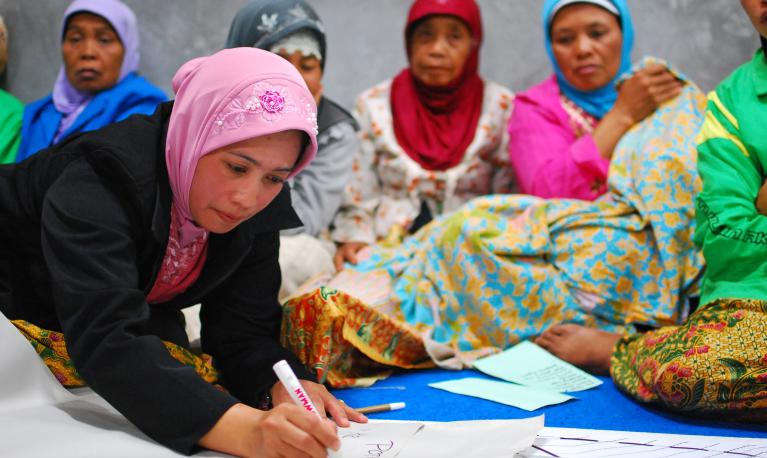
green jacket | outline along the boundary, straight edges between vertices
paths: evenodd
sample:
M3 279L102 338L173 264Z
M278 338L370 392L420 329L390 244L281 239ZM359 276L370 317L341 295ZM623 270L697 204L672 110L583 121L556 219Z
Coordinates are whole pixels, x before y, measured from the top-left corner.
M706 118L698 139L698 170L703 183L703 189L697 200L695 243L702 249L707 265L702 290L701 304L720 298L746 298L767 300L767 217L758 213L755 206L756 198L766 176L767 154L767 59L760 49L751 61L741 66L709 94Z
M20 101L8 93L0 89L0 164L13 163L15 160L20 141L20 133L24 106Z

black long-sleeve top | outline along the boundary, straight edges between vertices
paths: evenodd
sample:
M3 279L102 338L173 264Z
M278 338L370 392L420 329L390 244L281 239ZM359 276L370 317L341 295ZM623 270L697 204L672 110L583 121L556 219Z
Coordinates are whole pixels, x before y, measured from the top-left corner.
M206 261L198 280L189 289L168 303L148 304L145 298L155 282L168 240L172 197L165 164L165 137L173 102L160 105L152 116L138 116L74 138L40 152L20 164L0 167L0 260L9 267L0 280L6 288L0 309L9 319L24 319L45 328L63 331L70 356L82 377L92 388L150 437L179 452L190 453L201 436L210 430L227 409L239 401L255 406L261 395L277 381L271 366L280 359L287 359L300 378L312 379L293 354L279 344L281 309L277 299L280 283L278 258L280 230L301 225L291 205L287 186L266 209L227 234L210 234ZM178 310L201 302L203 350L212 355L230 393L221 392L201 379L194 370L173 359L163 345L150 316L154 311Z

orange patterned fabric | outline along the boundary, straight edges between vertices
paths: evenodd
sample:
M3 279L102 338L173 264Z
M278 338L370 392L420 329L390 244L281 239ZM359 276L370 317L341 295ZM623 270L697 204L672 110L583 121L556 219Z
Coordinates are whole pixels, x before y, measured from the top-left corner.
M306 294L292 298L283 307L282 344L295 353L305 365L316 372L320 383L327 383L334 387L368 386L390 374L394 368L425 368L434 366L426 351L423 340L415 330L403 322L382 313L378 310L347 294L331 288L323 287Z
M13 320L12 322L23 335L27 338L43 361L62 385L69 388L86 386L85 382L78 373L67 351L63 333L43 329L23 320ZM199 376L209 383L214 384L219 381L219 374L213 365L211 356L206 354L199 356L184 348L169 342L163 342L171 355L177 360L183 364L194 368Z

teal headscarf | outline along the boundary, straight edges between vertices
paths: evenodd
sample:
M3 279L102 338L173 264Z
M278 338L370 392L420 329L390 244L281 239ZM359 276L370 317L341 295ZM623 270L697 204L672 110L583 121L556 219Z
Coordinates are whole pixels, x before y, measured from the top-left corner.
M590 114L601 119L613 106L617 98L617 92L615 88L615 83L617 79L631 68L631 52L633 47L634 31L629 9L625 0L608 0L619 10L619 18L623 36L620 67L614 78L607 84L601 88L591 91L581 91L572 86L565 78L555 59L553 52L550 30L552 16L551 12L561 4L563 0L546 0L543 7L542 15L546 50L554 68L561 92L580 107ZM582 3L592 3L587 0Z

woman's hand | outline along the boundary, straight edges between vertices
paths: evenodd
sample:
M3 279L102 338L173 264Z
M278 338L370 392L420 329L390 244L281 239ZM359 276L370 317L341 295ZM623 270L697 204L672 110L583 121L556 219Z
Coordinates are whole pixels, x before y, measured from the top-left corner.
M348 262L355 265L358 262L357 257L357 253L368 245L366 243L358 242L347 242L339 246L334 257L334 262L336 270L338 271L342 270L345 262Z
M757 211L761 214L767 216L767 181L766 179L759 191L755 203Z
M198 443L202 447L242 457L302 457L323 458L327 456L327 447L337 451L341 445L334 424L311 413L291 402L277 405L271 411L261 411L242 404L235 404L223 415L210 431L203 436Z
M641 121L651 114L663 103L679 95L684 85L662 64L653 63L644 68L622 83L618 92L618 97L613 107L601 120L594 131L592 136L602 157L606 159L611 159L615 148L622 137L632 126Z
M349 427L349 419L358 423L365 423L368 421L367 417L341 402L336 398L322 385L311 381L301 380L301 385L306 391L318 411L325 417L329 415L339 427ZM289 394L281 383L277 382L272 388L271 392L272 396L272 401L275 406L285 403L293 403Z
M625 117L632 125L641 121L651 114L662 104L680 95L683 85L665 66L654 62L636 73L630 78L622 83L618 91L618 97L612 110Z

